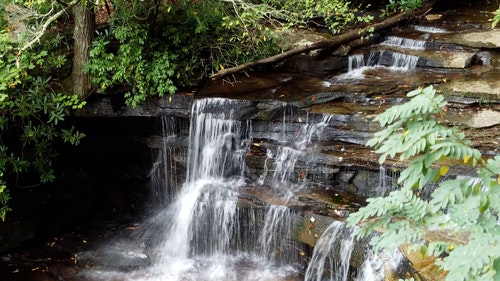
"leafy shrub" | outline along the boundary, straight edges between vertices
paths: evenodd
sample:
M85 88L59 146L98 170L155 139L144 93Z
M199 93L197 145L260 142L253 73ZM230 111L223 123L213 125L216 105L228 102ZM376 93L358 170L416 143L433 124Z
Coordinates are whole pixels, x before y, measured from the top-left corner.
M492 22L492 28L495 28L500 21L500 8L498 9L494 12L494 16Z
M388 157L393 158L398 157L400 161L410 161L408 167L401 172L398 182L402 186L385 197L367 199L368 205L349 216L348 222L351 226L361 224L360 238L367 236L376 229L384 230L371 240L371 244L377 249L391 249L405 243L411 244L413 250L419 250L422 255L432 255L438 257L436 264L448 272L447 279L451 281L472 280L500 280L500 226L498 222L500 211L500 155L490 159L483 159L479 151L470 147L469 142L456 128L450 128L437 121L446 103L442 95L437 95L433 86L412 91L407 95L413 98L407 103L392 107L374 119L384 127L366 144L377 148L376 152L380 154L380 163L384 163ZM419 196L421 189L429 183L437 181L448 172L449 166L445 163L451 159L475 167L477 172L476 177L460 177L440 181L428 200ZM424 234L429 231L438 231L440 235L433 241L424 241Z
M58 54L56 59L49 54L47 46L24 52L19 58L17 50L18 42L2 29L0 33L0 84L0 145L0 217L3 221L9 209L8 204L10 197L8 188L12 187L9 180L19 174L27 172L38 174L40 183L50 182L55 179L53 163L57 154L54 148L54 143L60 140L76 145L84 137L83 133L76 131L73 127L67 128L62 125L66 115L66 110L81 108L86 103L79 100L76 95L67 95L56 91L51 83L50 70L56 69L63 66L65 60L63 54Z
M406 11L408 10L421 8L423 6L424 0L389 0L389 3L385 5L385 9L382 10L382 16L386 16L390 14L390 13L394 13L402 11Z
M220 69L270 54L269 50L277 51L270 36L266 36L265 30L259 30L254 26L242 24L223 1L189 1L163 2L156 6L152 5L150 1L116 1L109 28L99 33L90 54L91 60L86 69L91 75L93 81L101 91L115 87L127 89L125 97L128 105L135 106L149 96L162 96L175 93L178 86L192 86L200 79ZM147 16L155 13L155 18Z

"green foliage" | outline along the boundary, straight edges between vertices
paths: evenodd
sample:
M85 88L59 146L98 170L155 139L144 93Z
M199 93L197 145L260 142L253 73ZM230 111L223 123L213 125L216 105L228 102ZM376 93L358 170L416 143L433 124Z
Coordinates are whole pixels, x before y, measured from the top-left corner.
M171 78L175 72L175 65L171 62L176 56L160 46L159 42L153 40L147 37L147 32L146 27L133 22L126 25L117 26L114 30L113 34L119 43L118 51L109 52L106 48L110 41L105 37L100 37L94 42L94 46L90 54L91 60L86 69L91 73L93 82L99 85L100 89L104 90L111 87L129 85L133 88L125 94L128 105L135 106L140 102L145 100L148 94L162 96L166 94L173 94L176 89Z
M421 8L423 6L424 0L389 0L389 3L385 5L385 8L386 9L382 10L382 15L380 16L387 16L392 13L400 12L415 9Z
M250 21L250 11L238 10L238 16L235 15L235 9L220 1L186 1L171 3L163 2L156 7L149 1L113 1L115 9L108 29L100 32L90 53L91 59L85 70L90 73L92 80L101 91L116 88L129 88L125 96L127 105L135 106L149 96L162 96L175 93L178 86L190 86L196 84L197 80L223 68L232 66L266 56L277 51L269 30L259 23L259 17L254 16ZM154 18L148 15L155 14Z
M101 30L91 52L91 62L85 67L99 91L126 90L126 104L134 106L149 96L161 96L174 93L179 86L190 86L196 84L198 80L222 69L276 54L279 50L276 44L275 31L285 27L304 27L310 23L327 27L334 32L339 32L349 24L356 22L366 23L371 20L371 16L363 16L357 7L353 8L349 1L337 0L308 1L300 0L288 1L276 0L254 1L193 1L185 0L172 2L166 1L130 1L119 0L113 1L114 11L107 30Z
M500 6L499 9L498 9L494 12L494 16L492 22L492 28L495 28L500 21Z
M80 108L86 103L79 100L76 95L67 95L53 90L56 84L52 84L51 74L57 74L53 71L62 67L66 64L65 55L58 49L59 45L52 40L50 45L43 45L35 49L26 51L20 57L17 50L21 43L17 38L5 31L10 29L9 22L4 22L0 34L0 128L1 132L0 137L0 217L3 221L9 209L8 204L10 194L8 189L13 187L13 178L24 178L29 174L37 174L39 183L45 183L55 179L55 173L53 169L54 160L57 154L53 145L60 140L76 145L85 135L72 128L64 128L63 123L68 110Z
M282 22L295 27L307 24L312 24L326 27L334 33L339 33L348 26L357 23L364 23L369 22L374 18L369 15L362 15L360 12L360 7L353 7L350 1L339 0L335 1L327 0L322 0L318 1L314 0L265 0L261 2L266 5L265 9L272 17Z
M10 201L10 196L5 182L3 179L3 173L0 173L0 219L4 222L7 212L11 211L10 207L8 205L9 199Z
M423 256L429 255L446 257L437 260L437 265L448 272L447 280L498 280L500 276L500 227L497 222L500 212L500 155L484 161L479 151L470 147L463 134L454 128L449 128L437 121L446 103L441 95L437 95L433 87L429 87L412 91L407 95L412 98L409 102L392 107L375 118L384 129L374 135L367 145L377 147L376 152L380 154L380 163L386 162L388 158L404 161L410 161L408 167L402 171L398 180L401 185L400 189L392 192L386 197L367 199L368 205L357 212L350 215L347 221L351 226L361 224L360 237L366 237L376 229L384 231L372 238L370 243L377 249L390 249L408 243ZM446 161L454 160L476 167L477 175L473 177L459 177L437 181L447 173L449 168ZM420 189L432 182L438 182L429 199L419 197ZM428 232L439 232L438 236L429 241L423 239Z

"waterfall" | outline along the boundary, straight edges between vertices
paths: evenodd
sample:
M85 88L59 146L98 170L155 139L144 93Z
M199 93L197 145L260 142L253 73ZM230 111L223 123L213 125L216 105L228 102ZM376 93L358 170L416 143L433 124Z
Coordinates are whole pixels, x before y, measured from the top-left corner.
M349 270L351 254L353 249L355 234L351 232L347 238L344 238L342 234L345 227L345 223L338 221L334 221L324 232L314 248L313 254L305 275L305 281L320 281L324 280L333 281L347 281L349 276Z
M152 151L154 161L149 175L151 179L151 186L153 203L156 209L159 208L163 208L170 203L172 203L180 187L178 184L178 179L180 176L177 172L179 162L183 162L185 157L185 149L179 146L178 133L181 129L177 119L174 117L167 117L163 116L160 118L161 126L160 147L153 148ZM176 159L177 156L183 159Z
M195 100L193 105L189 132L186 181L177 193L173 202L151 220L149 237L153 265L130 274L131 280L157 281L202 280L212 281L227 280L241 280L254 281L277 280L297 275L300 267L298 263L298 246L294 244L291 233L294 222L292 211L284 206L272 205L259 209L238 206L239 189L244 183L243 179L245 154L249 148L251 131L251 122L243 123L233 119L232 100L219 98ZM169 133L163 133L163 139L169 139ZM169 120L163 120L167 129Z
M449 33L448 31L444 29L431 26L427 26L415 25L412 27L417 31L423 32L426 33L438 34L442 34Z
M415 69L417 65L419 57L417 56L403 54L401 53L394 52L391 54L392 58L392 63L390 66L391 69L398 70L409 71L407 70Z
M220 179L225 176L238 174L242 176L243 170L243 161L242 156L245 152L241 145L240 135L241 131L241 122L233 120L234 109L230 109L228 114L224 113L210 112L214 110L227 110L226 106L230 108L230 101L226 99L218 98L197 100L193 105L191 118L189 155L187 177L187 183L191 183L201 179L211 178Z
M273 160L273 169L270 184L274 192L286 198L292 197L295 190L304 188L307 183L307 177L308 169L303 169L297 176L296 165L299 161L301 164L306 166L312 159L314 146L311 146L312 140L321 140L323 131L330 121L333 116L325 114L319 122L310 124L308 119L304 125L303 125L295 141L291 143L284 143L278 146L275 154L270 150L267 151L266 158L266 165L269 160ZM268 173L267 166L264 173L259 179L259 183L263 184Z
M380 45L388 46L392 46L410 49L417 50L424 50L425 48L425 41L399 37L395 36L388 36Z
M212 274L213 279L206 280L219 280L220 276L231 276L231 270L225 267L226 256L230 251L231 241L238 229L238 223L236 219L236 205L238 193L238 188L242 183L240 177L243 173L245 146L246 141L242 141L241 122L232 119L233 109L227 110L231 105L228 99L201 99L194 102L192 110L189 139L187 176L186 181L172 204L167 207L160 218L164 219L165 233L160 235L159 240L163 240L156 251L157 261L152 271L148 271L148 276L143 280L181 280L197 272L196 267L203 265L207 266L207 274ZM213 257L214 262L207 264L201 261L202 257Z
M269 147L266 161L273 161L274 168L269 171L269 181L273 191L271 203L262 204L265 200L255 203L249 193L242 193L248 188L244 179L245 157L251 142L251 122L244 123L233 118L233 100L219 98L198 99L193 103L189 131L185 182L179 187L160 182L161 177L168 181L175 162L172 155L158 155L151 171L155 189L166 188L173 200L159 200L167 204L141 228L145 230L132 240L143 247L130 253L138 253L144 262L151 261L151 266L144 265L126 272L93 270L91 274L101 276L92 280L174 281L187 280L220 281L236 281L301 280L306 249L295 237L296 227L302 228L304 219L300 212L286 206L292 196L307 184L308 173L313 170L308 165L314 156L314 141L320 140L331 119L330 115L318 115L308 116L304 125L295 133L295 141L279 142L275 153ZM377 268L377 263L368 261L363 264L353 265L351 255L354 248L354 234L348 231L341 222L333 222L323 234L317 243L311 260L305 274L305 281L319 281L328 276L330 281L351 281L353 267L366 268L366 277ZM159 154L170 154L175 143L179 142L176 119L162 118L162 141L156 144ZM283 122L291 117L284 115Z
M355 54L357 55L352 55L348 57L348 72L351 72L355 69L361 68L361 67L365 66L364 57L364 55L362 54Z
M348 57L347 72L331 78L325 85L352 83L353 79L355 81L369 78L378 80L384 78L383 76L388 74L383 70L388 70L392 73L396 71L399 72L406 72L415 69L418 63L419 57L414 55L406 54L393 50L396 48L414 50L425 50L426 41L399 37L395 36L388 36L384 41L380 43L380 47L390 47L390 50L378 49L370 52L366 61L364 59L366 55L360 54L352 55Z
M305 274L304 281L381 281L386 280L386 272L392 281L395 277L395 273L403 258L401 253L398 249L393 253L380 252L375 254L369 247L364 249L364 257L360 257L359 248L356 256L352 255L354 248L362 244L362 242L355 239L357 229L347 228L345 222L334 221L324 232L316 244L312 256Z
M172 210L174 217L164 249L167 254L184 258L191 252L200 251L206 254L222 253L227 249L234 225L234 215L237 197L238 180L226 180L224 176L228 176L232 174L241 175L242 160L240 142L241 123L232 119L232 109L229 114L209 112L211 107L223 108L230 101L223 99L203 99L195 101L192 112L189 144L187 177L186 182ZM190 241L195 241L195 247L190 248Z
M261 249L261 255L265 258L277 262L286 262L293 259L286 257L286 252L281 251L284 244L287 240L291 241L291 229L292 225L291 218L291 212L289 208L285 206L271 205L268 209L264 218L265 222L258 239Z

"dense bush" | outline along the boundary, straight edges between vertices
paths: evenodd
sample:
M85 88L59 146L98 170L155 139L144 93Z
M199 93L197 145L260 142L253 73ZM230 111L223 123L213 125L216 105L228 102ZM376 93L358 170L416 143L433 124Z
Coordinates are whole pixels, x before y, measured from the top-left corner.
M0 33L0 172L0 217L3 221L9 208L7 204L10 198L7 186L7 179L11 179L22 173L39 174L39 184L54 180L55 174L52 165L57 154L53 145L59 140L76 145L85 136L72 127L66 127L62 125L67 109L81 108L85 102L80 101L76 95L68 95L54 89L56 85L51 83L51 75L53 70L63 67L65 63L65 55L52 50L50 46L42 45L35 49L19 54L17 47L19 43L3 29ZM54 41L45 41L50 44Z

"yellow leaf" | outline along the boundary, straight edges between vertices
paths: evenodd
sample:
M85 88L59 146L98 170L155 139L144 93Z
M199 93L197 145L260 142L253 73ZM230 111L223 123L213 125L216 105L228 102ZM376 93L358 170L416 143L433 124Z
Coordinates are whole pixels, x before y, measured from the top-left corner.
M446 160L447 156L443 154L442 156L441 154L440 160L441 162L445 160Z
M464 164L468 162L470 158L470 156L469 155L465 155L463 162L464 160Z
M263 41L266 41L267 39L265 35L263 35Z
M497 183L500 184L500 175L498 175L497 179Z
M442 166L441 168L440 166L439 174L442 176L446 175L448 173L449 169L449 167L447 166Z
M408 130L407 129L404 133L404 136L408 135L410 131Z
M219 64L220 69L223 70L224 70L224 66L221 64Z

